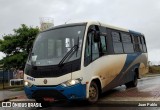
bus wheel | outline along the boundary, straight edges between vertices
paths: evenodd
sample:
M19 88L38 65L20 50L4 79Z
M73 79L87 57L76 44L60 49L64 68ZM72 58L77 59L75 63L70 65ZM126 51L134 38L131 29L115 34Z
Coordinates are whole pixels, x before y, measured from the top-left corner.
M92 81L89 88L89 97L88 102L91 104L95 103L98 99L99 95L99 90L97 84L93 81Z
M134 79L134 80L125 84L127 88L136 87L138 82L137 75L135 72Z

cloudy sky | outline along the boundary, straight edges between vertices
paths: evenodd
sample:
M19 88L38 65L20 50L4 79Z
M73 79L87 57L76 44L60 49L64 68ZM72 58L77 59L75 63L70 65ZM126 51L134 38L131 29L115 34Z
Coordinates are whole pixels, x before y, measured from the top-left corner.
M56 25L63 24L67 21L69 22L76 21L89 20L100 21L104 23L113 25L125 28L130 29L144 33L146 37L147 47L148 47L149 59L151 61L158 62L160 65L160 56L159 58L160 52L160 0L0 0L0 38L2 38L2 35L7 34L13 33L12 29L20 27L20 24L26 24L29 26L40 26L40 18L45 17L50 17L54 18L54 24ZM0 58L2 58L3 54L0 54Z

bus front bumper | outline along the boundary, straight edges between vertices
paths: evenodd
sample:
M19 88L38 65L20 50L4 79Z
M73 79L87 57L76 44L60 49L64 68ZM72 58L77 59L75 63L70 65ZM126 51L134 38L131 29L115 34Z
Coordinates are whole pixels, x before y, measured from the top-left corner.
M30 87L25 87L24 89L27 97L31 99L31 98L34 99L39 99L50 98L54 98L56 100L82 100L86 99L86 85L84 84L78 84L68 87L63 87L62 85L52 86L47 87L43 86L37 86L33 85Z

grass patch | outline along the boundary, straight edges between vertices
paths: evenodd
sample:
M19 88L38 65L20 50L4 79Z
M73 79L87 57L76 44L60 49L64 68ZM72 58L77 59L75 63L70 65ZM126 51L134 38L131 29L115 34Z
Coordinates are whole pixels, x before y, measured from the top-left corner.
M24 89L22 88L25 86L21 85L16 85L10 86L9 83L4 83L4 88L3 89L3 84L1 82L0 85L0 90L7 89L11 89L19 91Z
M160 66L150 66L149 69L149 73L153 73L160 74Z
M12 91L20 91L24 90L24 89L23 85L22 87L15 87L8 90Z

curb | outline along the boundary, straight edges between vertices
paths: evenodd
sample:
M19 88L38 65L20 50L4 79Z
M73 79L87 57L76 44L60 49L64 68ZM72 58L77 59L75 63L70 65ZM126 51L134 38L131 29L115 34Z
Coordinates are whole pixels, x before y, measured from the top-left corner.
M151 77L160 76L160 74L150 74L146 75L146 77Z
M146 75L146 76L139 79L139 81L145 80L149 80L154 78L160 76L160 74L155 74L151 75Z
M17 99L19 97L15 96L17 97L12 97L1 100L0 99L0 103L5 102L6 102L13 99Z

